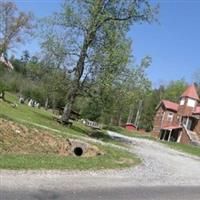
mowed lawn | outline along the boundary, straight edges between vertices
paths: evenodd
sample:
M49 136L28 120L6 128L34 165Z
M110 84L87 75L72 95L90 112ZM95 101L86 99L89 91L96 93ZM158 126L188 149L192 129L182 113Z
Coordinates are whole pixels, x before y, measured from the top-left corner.
M187 144L183 144L172 142L165 142L165 144L166 144L170 147L176 150L178 150L191 155L195 156L200 157L200 147Z
M47 154L43 153L37 154L29 154L9 153L4 153L0 152L0 169L11 169L15 170L22 169L52 169L67 170L71 170L106 169L121 168L134 166L140 163L140 159L133 154L127 151L112 147L100 145L97 145L99 149L103 151L103 154L95 157L85 157L67 156L63 156L55 154ZM93 130L89 128L78 122L73 124L72 128L66 127L58 123L53 119L54 115L49 111L45 111L43 108L39 109L30 107L26 105L19 104L16 96L6 92L6 98L9 102L16 103L18 107L13 108L10 103L0 101L0 117L11 120L28 127L29 128L36 128L41 130L43 129L56 136L61 137L68 138L72 138L75 136L80 139L83 137L88 138L90 134ZM0 145L5 145L1 142L0 140ZM1 141L1 134L0 139Z
M88 158L84 157L66 156L53 155L45 154L27 154L23 155L15 154L0 154L0 169L21 170L34 170L43 169L50 170L54 169L61 170L87 170L91 169L93 170L112 169L130 167L140 164L140 159L134 156L133 154L126 151L120 150L113 148L109 147L101 146L101 150L104 150L105 154L95 157Z
M4 102L0 102L0 117L6 118L26 125L29 126L33 125L34 126L41 125L41 127L48 127L48 128L57 130L67 134L79 135L83 135L88 131L90 131L90 129L86 127L81 124L77 123L71 128L70 128L63 126L57 122L54 118L55 117L52 112L46 110L42 108L39 109L30 107L25 104L20 104L18 103L18 99L16 96L9 93L6 93L6 100L13 103L17 104L17 108L13 108L10 103Z

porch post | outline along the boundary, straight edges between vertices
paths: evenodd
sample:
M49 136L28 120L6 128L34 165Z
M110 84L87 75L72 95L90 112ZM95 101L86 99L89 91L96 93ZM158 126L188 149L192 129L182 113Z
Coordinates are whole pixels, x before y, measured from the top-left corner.
M182 131L180 131L179 134L177 141L177 143L181 143L180 142L182 135Z
M187 117L186 125L186 129L188 129L189 117Z
M164 130L164 135L162 141L166 140L165 139L166 134L166 130Z
M168 141L170 141L172 131L171 129L168 137Z

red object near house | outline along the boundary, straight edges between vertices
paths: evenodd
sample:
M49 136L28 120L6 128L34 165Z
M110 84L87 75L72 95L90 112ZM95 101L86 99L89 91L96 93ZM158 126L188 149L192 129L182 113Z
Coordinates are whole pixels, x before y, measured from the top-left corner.
M131 131L136 130L136 126L135 125L131 123L127 123L125 126L125 128L129 131Z

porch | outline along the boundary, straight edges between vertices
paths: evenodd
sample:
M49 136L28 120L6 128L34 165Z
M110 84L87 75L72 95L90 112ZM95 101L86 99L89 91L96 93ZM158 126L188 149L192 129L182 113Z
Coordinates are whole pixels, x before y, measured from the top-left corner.
M180 142L181 134L182 127L178 126L176 127L166 127L162 129L161 128L159 139L163 141L179 142Z

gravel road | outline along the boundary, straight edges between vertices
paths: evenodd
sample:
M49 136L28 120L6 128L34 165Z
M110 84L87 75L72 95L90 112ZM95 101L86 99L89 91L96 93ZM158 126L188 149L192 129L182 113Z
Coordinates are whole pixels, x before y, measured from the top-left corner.
M122 170L91 171L82 172L78 171L69 172L65 171L14 171L0 170L0 199L8 199L5 194L24 194L29 191L36 193L40 191L70 191L75 194L79 191L103 190L108 189L112 192L114 189L127 188L134 188L138 187L143 188L143 187L147 188L151 187L155 188L160 187L179 187L179 192L181 191L180 187L192 188L193 187L196 192L196 196L199 190L199 195L197 199L200 199L200 159L195 157L190 156L171 149L164 145L156 142L144 139L125 137L113 132L108 132L111 136L119 139L128 140L131 142L129 150L134 152L143 160L143 164L136 167ZM6 198L2 198L4 194Z
M196 185L200 186L200 158L195 157L172 149L162 144L150 140L138 138L132 138L119 134L109 131L110 136L127 140L132 141L132 145L131 145L133 152L137 154L143 161L142 165L138 166L134 169L125 171L121 173L121 174L133 177L132 183L143 185L178 185L176 186L185 185Z

